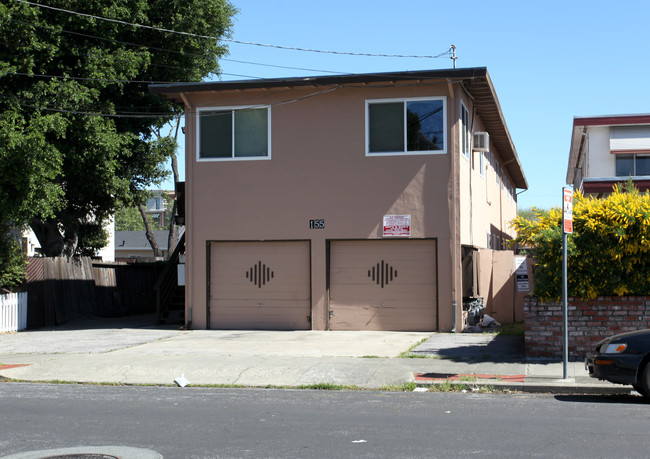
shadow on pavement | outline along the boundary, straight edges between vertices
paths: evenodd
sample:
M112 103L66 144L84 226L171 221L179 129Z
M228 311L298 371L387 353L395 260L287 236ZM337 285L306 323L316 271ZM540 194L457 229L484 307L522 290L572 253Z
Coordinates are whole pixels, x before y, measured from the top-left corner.
M29 329L28 332L53 331L87 330L98 329L118 329L141 328L172 329L178 329L178 326L158 326L156 323L156 316L153 312L148 314L143 314L115 317L103 317L91 315L85 315L77 316L66 322L58 325L51 325L35 329Z
M586 394L582 395L556 395L554 398L559 401L564 402L580 403L621 404L630 404L637 405L650 404L650 399L630 393L629 394L619 394L597 395ZM630 387L630 392L633 390ZM623 391L625 389L621 386Z
M413 349L410 354L414 356L422 356L437 357L457 361L500 362L517 362L522 363L526 362L524 350L524 336L504 336L493 334L460 334L435 334L430 339Z

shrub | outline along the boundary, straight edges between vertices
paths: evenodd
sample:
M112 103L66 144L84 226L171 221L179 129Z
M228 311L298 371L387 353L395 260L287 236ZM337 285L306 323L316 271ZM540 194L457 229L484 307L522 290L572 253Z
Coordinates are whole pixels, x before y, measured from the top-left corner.
M574 194L573 215L573 233L568 235L567 251L568 287L569 295L589 299L605 295L650 295L650 192L640 193L630 181L624 187L616 186L611 194L605 198L584 197L579 191ZM561 297L562 283L562 210L558 207L547 210L533 209L534 218L520 216L511 222L518 234L515 242L530 247L535 261L535 284L533 295L543 299L557 299Z
M9 238L5 235L0 235L0 289L12 290L22 283L25 275L25 271L26 261L22 253L19 243Z

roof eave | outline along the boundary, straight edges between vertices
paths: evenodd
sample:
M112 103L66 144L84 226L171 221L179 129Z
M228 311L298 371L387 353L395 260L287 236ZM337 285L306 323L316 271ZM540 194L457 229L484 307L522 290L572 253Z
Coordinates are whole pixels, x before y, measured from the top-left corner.
M521 164L509 131L492 81L486 70L484 78L478 78L464 82L465 87L477 104L477 113L490 134L490 139L495 145L502 156L503 162L503 166L509 173L514 182L515 187L519 189L528 189L528 184Z

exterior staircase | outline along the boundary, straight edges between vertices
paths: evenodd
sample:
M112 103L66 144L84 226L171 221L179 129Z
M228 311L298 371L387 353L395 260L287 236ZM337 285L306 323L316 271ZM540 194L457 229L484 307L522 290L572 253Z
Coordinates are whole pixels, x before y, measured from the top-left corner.
M192 324L186 324L185 319L185 285L178 286L178 267L180 255L185 253L185 234L183 234L178 242L176 247L154 287L156 294L156 303L157 323L160 325L182 325L190 327Z

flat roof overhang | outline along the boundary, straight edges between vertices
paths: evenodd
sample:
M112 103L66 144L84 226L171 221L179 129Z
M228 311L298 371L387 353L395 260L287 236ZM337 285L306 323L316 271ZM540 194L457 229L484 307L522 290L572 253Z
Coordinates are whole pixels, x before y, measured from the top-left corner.
M591 179L583 179L582 185L581 187L584 194L604 194L611 193L615 185L625 185L628 178L621 177L619 178ZM650 177L644 177L637 178L632 177L634 184L640 192L650 191Z
M497 149L502 157L503 162L502 167L507 170L517 189L528 189L528 184L502 112L492 81L485 67L471 68L377 73L288 78L186 83L153 84L148 87L151 94L184 103L183 94L191 93L229 91L238 90L317 86L349 86L357 84L370 85L374 83L392 83L411 81L422 83L428 80L440 80L444 82L461 84L476 103L476 110Z

